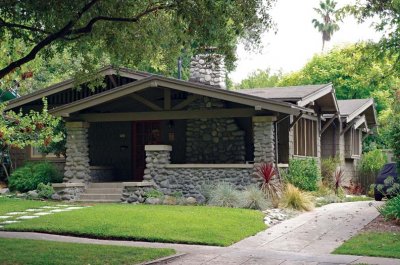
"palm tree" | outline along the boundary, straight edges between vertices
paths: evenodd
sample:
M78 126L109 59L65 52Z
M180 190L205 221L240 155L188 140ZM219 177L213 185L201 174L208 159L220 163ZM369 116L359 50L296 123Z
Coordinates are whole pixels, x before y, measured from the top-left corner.
M322 51L324 50L325 42L330 41L332 36L334 32L339 30L338 19L337 20L338 10L336 7L337 3L333 0L327 0L323 1L320 1L320 7L314 9L320 16L322 18L322 22L315 19L312 20L314 27L318 29L318 31L322 33Z

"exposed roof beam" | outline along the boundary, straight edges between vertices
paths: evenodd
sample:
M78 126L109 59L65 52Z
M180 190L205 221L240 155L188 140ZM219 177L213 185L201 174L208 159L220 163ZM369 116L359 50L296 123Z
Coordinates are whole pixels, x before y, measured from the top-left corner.
M320 134L321 135L323 134L326 129L330 126L339 115L337 112L335 115L330 118L322 128Z
M182 109L187 106L194 101L200 98L200 96L198 95L190 95L187 97L188 98L184 100L173 107L171 108L174 110L178 110Z
M300 113L299 115L295 117L294 121L289 125L289 130L291 130L291 129L300 119L301 117L302 119L303 113Z
M249 108L236 108L232 109L220 109L198 110L172 111L164 111L142 112L134 112L112 113L95 113L81 114L76 116L88 122L100 122L123 121L132 121L155 120L168 120L191 119L195 119L200 117L205 118L231 118L246 117L250 117L254 116L259 113L253 109Z
M164 91L164 109L166 110L170 110L171 108L171 89L167 88L165 88Z
M362 115L361 117L356 120L354 124L354 128L356 129L362 125L363 124L365 124L367 129L369 127L367 127L366 123L366 119L365 115Z
M139 102L148 107L152 110L154 110L159 111L163 109L156 104L139 95L134 93L135 94L130 94L129 96Z

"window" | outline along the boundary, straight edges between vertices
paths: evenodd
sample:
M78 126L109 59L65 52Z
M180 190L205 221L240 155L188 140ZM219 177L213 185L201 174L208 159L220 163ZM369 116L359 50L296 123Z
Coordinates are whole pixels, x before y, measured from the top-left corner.
M54 159L61 158L57 156L53 153L50 153L46 155L41 152L40 151L38 147L31 147L30 157L34 159L49 158L56 158Z
M345 152L346 158L352 158L356 156L360 156L361 152L361 131L357 129L351 128L345 134Z
M354 129L351 130L352 134L352 155L355 156L359 156L361 152L360 144L360 130Z
M294 155L316 157L317 155L318 126L317 128L318 124L316 120L311 120L302 118L293 126L294 134Z

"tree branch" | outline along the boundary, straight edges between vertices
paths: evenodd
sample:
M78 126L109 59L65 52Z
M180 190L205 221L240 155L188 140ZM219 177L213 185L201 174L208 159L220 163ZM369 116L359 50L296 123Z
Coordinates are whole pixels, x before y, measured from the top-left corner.
M171 5L160 5L147 8L147 9L134 17L128 18L118 17L114 17L100 16L92 18L84 27L72 30L67 34L69 35L86 33L90 33L92 31L94 24L100 21L119 22L137 22L144 16L156 11L170 8L174 6L175 5L169 4Z
M4 68L0 70L0 79L12 71L16 68L32 60L36 57L37 53L45 47L49 45L56 40L64 37L82 16L86 12L99 0L92 0L88 3L79 11L74 19L69 21L66 25L57 32L51 34L35 45L29 53L23 57L17 60L12 62Z
M33 32L37 32L46 34L50 34L51 33L44 30L37 28L28 26L15 23L11 23L7 22L2 18L0 18L0 27L16 28L25 30Z

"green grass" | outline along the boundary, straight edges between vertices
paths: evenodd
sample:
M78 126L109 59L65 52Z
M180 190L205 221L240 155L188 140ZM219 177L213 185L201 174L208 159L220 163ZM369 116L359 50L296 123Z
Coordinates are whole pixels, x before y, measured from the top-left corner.
M227 246L244 238L253 235L266 228L261 211L227 208L199 206L181 206L147 205L109 204L99 204L92 207L50 215L5 226L4 230L25 231L31 231L73 235L100 238L150 241Z
M171 249L159 249L117 246L70 243L66 243L36 240L14 239L0 239L0 265L40 265L44 264L49 265L75 265L86 264L95 265L106 264L110 265L129 264L135 264L156 259L176 253Z
M34 208L48 205L52 205L55 203L51 202L39 201L20 199L3 197L0 197L0 215L4 215L5 213L12 212L23 211L30 208Z
M396 258L400 258L400 234L385 232L366 232L357 235L348 240L333 252L335 254L346 254L353 255L370 256L379 257Z

